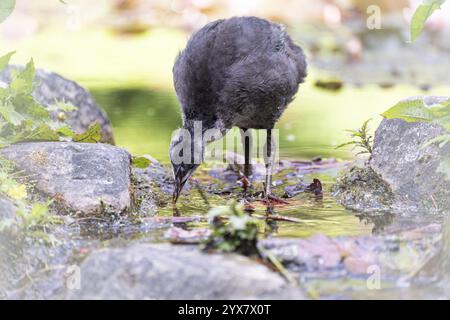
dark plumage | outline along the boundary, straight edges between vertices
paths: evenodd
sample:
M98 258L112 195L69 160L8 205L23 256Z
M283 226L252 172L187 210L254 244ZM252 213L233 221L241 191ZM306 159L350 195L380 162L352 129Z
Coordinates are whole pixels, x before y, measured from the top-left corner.
M211 22L190 37L186 47L177 58L173 69L174 85L181 107L184 128L192 131L193 121L202 121L203 131L212 128L218 129L223 133L235 126L245 129L272 129L295 94L306 75L306 62L302 49L293 43L280 25L255 17L236 17L228 19ZM175 200L184 184L199 164L178 164L172 161L176 183ZM172 140L170 156L173 161L174 146L182 140L177 134Z

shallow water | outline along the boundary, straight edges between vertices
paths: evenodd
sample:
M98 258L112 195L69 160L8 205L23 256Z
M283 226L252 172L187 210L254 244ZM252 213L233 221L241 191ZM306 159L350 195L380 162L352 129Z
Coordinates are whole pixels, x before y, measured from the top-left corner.
M422 93L418 88L410 86L399 86L388 89L383 89L377 86L367 86L360 88L349 86L337 92L332 92L315 88L311 83L307 83L300 90L297 98L287 110L277 125L279 131L280 159L311 159L318 156L334 159L353 159L351 150L336 150L335 146L348 140L346 129L359 127L364 120L373 118L372 128L376 127L381 118L377 116L403 97ZM149 154L164 164L168 164L168 148L172 132L181 125L178 102L173 92L151 90L141 87L133 87L125 89L95 87L91 89L97 101L106 111L112 122L117 144L135 154ZM333 168L299 172L305 183L311 182L313 178L319 178L324 186L324 198L317 201L312 194L300 194L288 205L276 209L278 214L288 215L303 220L303 224L284 222L278 223L276 228L269 234L282 237L307 237L319 233L331 236L348 235L365 235L379 232L390 226L395 229L410 226L411 220L395 218L390 214L382 214L369 217L346 210L334 200L329 190L343 166ZM179 204L180 211L183 215L206 214L207 208L198 192L193 192L181 198ZM201 166L195 177L201 180L204 187L211 178L208 174L208 163ZM173 215L171 206L159 208L159 215ZM226 196L209 199L212 205L226 203ZM446 88L438 89L431 94L443 94ZM282 187L275 188L275 192L283 193ZM414 223L422 224L420 216Z
M341 267L312 269L307 265L297 270L291 267L292 272L297 273L306 289L329 298L367 298L371 299L409 297L422 298L445 297L447 292L436 287L434 280L436 274L442 273L440 267L434 274L422 276L417 284L408 280L407 289L398 284L400 278L422 267L423 257L435 252L439 235L432 232L409 240L402 235L420 228L442 223L442 217L420 212L412 215L382 213L362 214L345 209L333 198L331 187L341 172L354 161L351 150L336 150L335 146L348 140L346 129L359 127L365 119L374 118L371 128L375 128L381 120L377 115L406 96L422 94L416 87L398 86L386 90L373 85L361 88L347 87L338 92L321 91L307 84L304 92L289 108L278 124L280 141L280 159L290 163L303 159L305 163L318 156L323 161L295 168L289 167L274 174L274 193L280 197L284 194L286 186L294 184L310 184L315 177L323 183L323 197L318 197L312 193L302 192L288 200L288 204L276 205L274 209L275 214L300 220L300 222L258 220L261 238L300 238L306 241L316 241L315 235L322 234L351 247L358 243L362 244L363 250L355 255L363 260L366 255L379 257L384 269L388 268L389 276L383 278L382 290L367 290L367 274L353 275ZM149 154L168 167L168 148L172 131L181 125L178 103L172 92L150 90L142 87L123 89L95 87L91 90L99 104L104 107L112 123L117 144L135 154ZM161 218L160 223L150 220L146 223L145 218L134 223L128 220L102 224L92 220L80 225L80 237L106 240L106 246L122 245L137 239L154 242L167 241L166 230L173 226L189 230L208 228L205 220L176 223L163 219L175 216L170 201L171 186L167 186L163 193L167 198L158 209L157 218ZM234 177L228 180L224 178L225 164L205 163L197 171L194 178L208 197L208 205L192 182L179 199L177 213L182 217L196 216L205 217L210 206L227 204L232 199L244 199ZM265 216L267 207L257 200L250 203L254 206L254 215ZM323 250L320 242L315 244L321 254L327 255L326 242ZM260 175L253 182L255 189L262 189ZM436 89L429 94L444 95L446 89ZM403 243L396 249L398 240Z

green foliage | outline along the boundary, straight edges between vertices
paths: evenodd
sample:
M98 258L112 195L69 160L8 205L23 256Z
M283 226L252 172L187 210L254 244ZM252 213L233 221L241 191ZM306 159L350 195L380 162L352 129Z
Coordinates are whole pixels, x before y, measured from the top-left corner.
M89 130L81 134L77 134L64 122L65 118L65 113L75 110L75 107L63 101L57 102L47 108L35 100L33 96L35 69L32 59L23 70L19 71L13 72L11 82L7 88L0 88L0 148L22 141L44 140L47 141L70 140L85 142L98 142L100 139L100 128L98 124L93 125ZM0 73L7 65L14 52L11 52L0 58ZM59 121L52 120L50 116L52 112L59 112Z
M229 205L216 207L211 209L208 214L210 223L212 226L212 233L205 244L205 249L215 249L224 252L237 252L247 255L258 254L257 243L257 238L258 230L257 223L248 214L244 212L243 208L236 203L236 201L232 201Z
M0 23L4 21L13 11L14 10L16 1L14 0L1 0L0 3Z
M11 84L6 88L0 88L0 147L4 147L10 144L22 141L43 140L48 141L71 140L77 142L85 142L92 143L99 142L101 138L101 128L99 124L95 123L85 132L77 135L64 121L66 118L66 113L77 109L64 101L59 101L52 105L45 107L35 100L32 95L34 88L33 82L35 74L35 67L32 59L22 71L13 73ZM12 52L0 58L0 73L8 64L10 59L14 52ZM58 112L58 120L52 120L50 116L52 112Z
M410 28L411 38L412 41L415 41L422 31L427 20L436 10L440 9L440 6L447 0L424 0L422 4L417 8L414 14L412 19Z
M425 105L423 98L417 96L417 98L399 102L381 115L385 118L390 119L398 118L408 122L420 122L435 123L444 127L448 130L450 130L450 98L441 103L430 106Z
M133 157L132 160L132 166L136 168L144 169L148 167L151 163L151 162L152 161L147 158L142 156L140 157Z
M349 132L352 139L351 141L344 143L335 148L340 148L351 145L355 148L359 148L361 150L356 155L365 154L372 154L372 149L373 139L372 134L371 136L369 132L368 123L373 119L367 119L359 129L355 130L345 130Z

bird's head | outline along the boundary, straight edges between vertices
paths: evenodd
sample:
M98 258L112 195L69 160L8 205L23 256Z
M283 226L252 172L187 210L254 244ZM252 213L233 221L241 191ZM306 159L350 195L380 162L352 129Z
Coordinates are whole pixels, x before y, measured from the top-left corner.
M173 200L173 204L174 202L175 204L179 197L184 186L188 179L196 169L199 165L191 164L174 164L172 161L172 165L174 177L174 185Z
M180 129L173 135L171 143L169 153L173 171L174 181L173 203L175 204L182 190L188 179L198 167L202 159L202 154L197 154L200 152L196 150L196 144L188 130Z

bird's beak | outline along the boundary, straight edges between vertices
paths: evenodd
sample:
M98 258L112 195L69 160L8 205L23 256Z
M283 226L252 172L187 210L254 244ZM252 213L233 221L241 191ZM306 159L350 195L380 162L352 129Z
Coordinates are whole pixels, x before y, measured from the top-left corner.
M176 203L187 180L189 178L190 174L189 172L185 172L182 168L179 168L175 174L174 179L174 184L173 201L174 205Z

